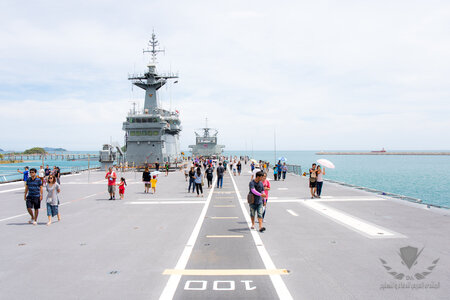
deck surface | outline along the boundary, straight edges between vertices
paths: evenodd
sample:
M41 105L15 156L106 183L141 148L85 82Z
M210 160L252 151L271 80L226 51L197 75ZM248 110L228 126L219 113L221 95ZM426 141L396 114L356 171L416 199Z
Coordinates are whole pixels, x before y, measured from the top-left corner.
M404 202L325 182L322 199L310 199L306 178L288 174L286 181L272 181L265 221L266 232L260 233L249 228L248 206L245 202L250 175L246 167L240 177L225 173L223 189L204 187L204 198L188 192L183 172L173 172L167 177L160 175L156 194L144 194L141 174L132 172L117 173L128 180L124 200L109 201L103 172L89 172L61 177L61 221L48 226L45 205L41 208L38 225L30 225L23 198L23 183L0 184L0 287L1 299L305 299L447 299L450 294L450 211ZM409 270L399 254L400 248L409 246L423 250ZM419 280L414 276L425 273L424 278ZM400 274L404 275L401 280L393 277Z

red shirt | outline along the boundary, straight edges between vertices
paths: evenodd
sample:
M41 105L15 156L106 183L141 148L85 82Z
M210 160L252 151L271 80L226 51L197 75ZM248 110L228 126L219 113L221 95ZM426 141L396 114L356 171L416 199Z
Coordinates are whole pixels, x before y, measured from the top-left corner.
M116 175L114 171L112 172L108 172L105 177L106 178L108 179L108 186L110 186L115 185L116 181L116 178L113 178L117 176Z

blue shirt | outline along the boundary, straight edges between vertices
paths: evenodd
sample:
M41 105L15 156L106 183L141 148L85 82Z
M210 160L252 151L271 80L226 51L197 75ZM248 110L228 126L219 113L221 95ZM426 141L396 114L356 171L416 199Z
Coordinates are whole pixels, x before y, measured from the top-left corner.
M256 182L253 179L249 184L250 193L252 189L255 189L257 192L262 193L263 193L264 189L263 183L262 181ZM254 204L257 205L264 203L261 197L261 196L254 195Z
M23 172L24 179L22 180L26 181L27 181L27 180L29 176L29 172L30 171L26 170Z
M30 177L29 177L26 182L26 183L28 187L28 196L33 197L39 197L40 195L40 188L42 185L40 178L36 177L34 180Z

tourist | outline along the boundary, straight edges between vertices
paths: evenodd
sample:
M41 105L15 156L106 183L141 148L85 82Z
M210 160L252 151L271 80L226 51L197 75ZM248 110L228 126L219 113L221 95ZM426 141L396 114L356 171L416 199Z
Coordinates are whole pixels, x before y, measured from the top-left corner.
M47 165L44 171L45 171L45 181L48 181L48 178L51 173L51 171L49 167L49 165Z
M273 170L274 180L277 181L278 177L278 170L277 172L278 168L275 166L274 165Z
M48 220L47 225L50 225L52 222L52 217L56 216L58 217L58 221L61 221L61 217L59 211L59 200L58 193L60 193L60 186L56 181L56 177L53 175L49 175L47 185L46 184L47 196L46 200L47 212Z
M150 185L150 179L151 179L149 170L148 166L146 166L142 175L142 180L144 183L144 193L149 193Z
M38 172L38 176L44 186L45 182L44 179L45 175L45 171L42 165L41 165L39 170Z
M155 194L156 192L156 186L157 182L156 175L154 175L152 179L150 181L152 189L152 193Z
M225 170L225 168L221 165L223 164L219 162L219 166L216 171L217 173L217 188L222 188L223 182L223 177Z
M109 167L109 172L106 174L105 179L108 179L108 192L110 195L109 201L110 200L115 200L115 189L116 179L117 177L115 172L114 172L112 167Z
M253 171L252 172L251 180L254 180L256 177L256 173L260 172L261 171L260 166L259 164L255 164L254 167Z
M57 183L60 184L60 175L61 173L60 168L55 166L55 175Z
M30 175L25 182L25 186L24 199L26 203L27 210L31 217L30 224L36 225L40 207L40 203L43 197L43 191L42 182L36 175L36 168L31 168L29 172ZM28 177L28 167L26 167L27 175ZM32 210L32 209L34 209L34 215Z
M212 184L213 176L213 169L211 165L209 165L205 172L205 176L207 180L208 186L208 188L211 188Z
M200 195L199 190L201 193L202 198L203 196L203 188L202 190L203 180L201 170L200 166L199 166L196 171L195 174L195 182L197 194L197 197L201 196Z
M124 198L125 186L127 185L126 182L125 178L123 177L121 177L120 182L118 185L119 186L118 190L119 188L119 195L121 200L125 199Z
M263 180L262 179L264 189L264 193L266 196L265 200L264 198L263 201L264 209L262 217L263 219L264 220L266 212L268 197L268 196L270 189L270 182L267 178L267 173L264 173Z
M184 169L185 181L188 181L189 176L189 172L187 168L185 166Z
M232 164L232 167L233 175L236 176L237 170L237 164L235 160Z
M167 161L165 164L165 176L168 176L169 170L169 164Z
M278 180L281 180L282 170L281 165L282 167L281 162L282 161L278 161L277 165L276 163L278 178Z
M257 172L255 175L255 179L250 181L249 186L250 193L253 193L254 200L252 204L249 204L250 208L250 212L251 220L252 224L251 229L255 229L255 214L257 215L259 226L259 231L263 233L266 229L262 225L263 219L263 201L262 199L266 198L266 194L264 192L264 187L262 182L264 174L263 172Z
M155 167L156 171L159 171L160 166L159 162L159 158L155 163Z
M316 184L317 174L316 165L314 162L309 170L310 177L309 178L309 184L311 195L311 199L315 198L316 196Z
M282 180L284 181L286 177L287 169L286 163L283 163L282 168L281 166L282 176Z
M252 173L255 167L255 163L252 161L250 166L251 168Z
M237 169L239 177L241 175L242 167L241 161L239 160L237 164Z
M324 167L322 171L320 164L319 166L318 164L317 169L316 187L316 193L318 198L321 198L321 194L323 183L323 175L327 175L325 173L325 169Z
M18 169L17 168L17 172L21 173L22 175L23 173L23 179L25 187L27 184L27 180L29 177L29 169L27 166L25 167L23 172Z
M188 193L190 192L191 188L192 185L192 193L196 192L195 191L195 171L194 166L191 166L191 168L189 172L189 182Z

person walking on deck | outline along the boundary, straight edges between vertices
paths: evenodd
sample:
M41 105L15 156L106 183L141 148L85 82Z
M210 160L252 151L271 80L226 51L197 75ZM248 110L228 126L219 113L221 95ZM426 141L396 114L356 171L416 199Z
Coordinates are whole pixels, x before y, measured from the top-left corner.
M142 175L142 180L144 183L144 193L149 193L150 185L150 180L151 178L148 166L146 166Z
M262 182L264 174L263 172L257 172L255 178L256 179L251 180L249 184L249 191L253 194L254 198L254 202L251 204L249 204L250 208L250 212L251 220L252 224L251 229L255 229L255 215L257 215L259 226L259 231L263 233L266 229L262 226L263 220L263 199L266 198L266 194L264 192L264 187Z
M155 170L158 171L159 171L160 166L159 161L158 159L155 163Z
M273 169L274 181L277 181L278 177L278 171L276 170L278 170L276 166L274 166Z
M318 164L317 169L316 187L316 193L318 198L321 198L321 194L323 183L323 175L327 175L325 173L325 169L324 167L322 171L320 164L319 166Z
M123 200L124 198L125 186L127 185L126 182L125 178L123 177L122 176L118 185L120 199Z
M44 178L47 183L48 179L48 178L51 173L51 171L49 167L49 165L47 165L44 171L45 171L45 178Z
M165 174L166 172L165 176L168 176L169 170L169 164L170 163L166 162L164 167L165 169Z
M208 186L209 189L212 185L213 175L213 169L211 165L209 165L205 172L205 176L207 180Z
M201 167L199 166L196 171L195 174L195 182L197 194L197 197L199 197L201 192L201 194L202 198L203 196L203 191L202 187L203 177L201 171Z
M192 166L190 171L189 172L189 182L188 193L190 192L191 188L192 185L192 193L196 192L195 191L195 170L193 166Z
M219 166L216 171L217 173L217 188L222 188L223 184L223 177L225 170L225 169L222 165L222 163L219 163Z
M110 200L115 200L115 188L117 175L116 174L112 167L110 167L109 170L110 171L106 174L105 179L108 179L108 192L110 195L109 201Z
M38 172L38 176L44 186L45 183L45 179L44 181L45 175L45 171L43 167L44 166L40 166L40 168Z
M153 177L150 181L152 189L152 193L155 194L156 192L156 187L157 181L156 176L153 176Z
M59 211L59 204L60 204L58 195L60 192L60 186L56 181L56 177L53 175L49 175L48 180L46 187L47 194L46 201L47 212L48 220L47 225L50 225L52 222L52 217L56 216L58 217L58 221L61 221L61 217Z
M276 163L278 178L278 180L281 180L282 170L282 168L281 161L278 161L277 165Z
M264 189L264 193L266 196L265 200L264 198L263 201L264 209L262 217L263 219L264 220L266 212L268 197L268 196L270 189L270 182L267 178L267 173L264 173L263 180L262 179Z
M281 166L282 176L282 180L284 181L286 177L287 169L286 163L283 163L282 168Z
M309 178L309 184L311 195L311 199L315 198L316 196L316 184L317 174L316 165L314 162L309 170L310 177Z
M241 175L242 167L241 161L239 160L237 164L237 169L239 177Z
M36 169L32 168L29 172L30 176L26 179L25 186L24 199L26 203L27 210L31 217L30 224L36 225L40 207L40 204L43 198L43 188L41 180L36 176ZM34 209L34 215L32 210L32 209Z
M22 175L23 173L23 178L24 184L26 187L27 180L29 177L29 169L27 166L25 167L23 172L18 169L17 168L17 172L21 173Z

